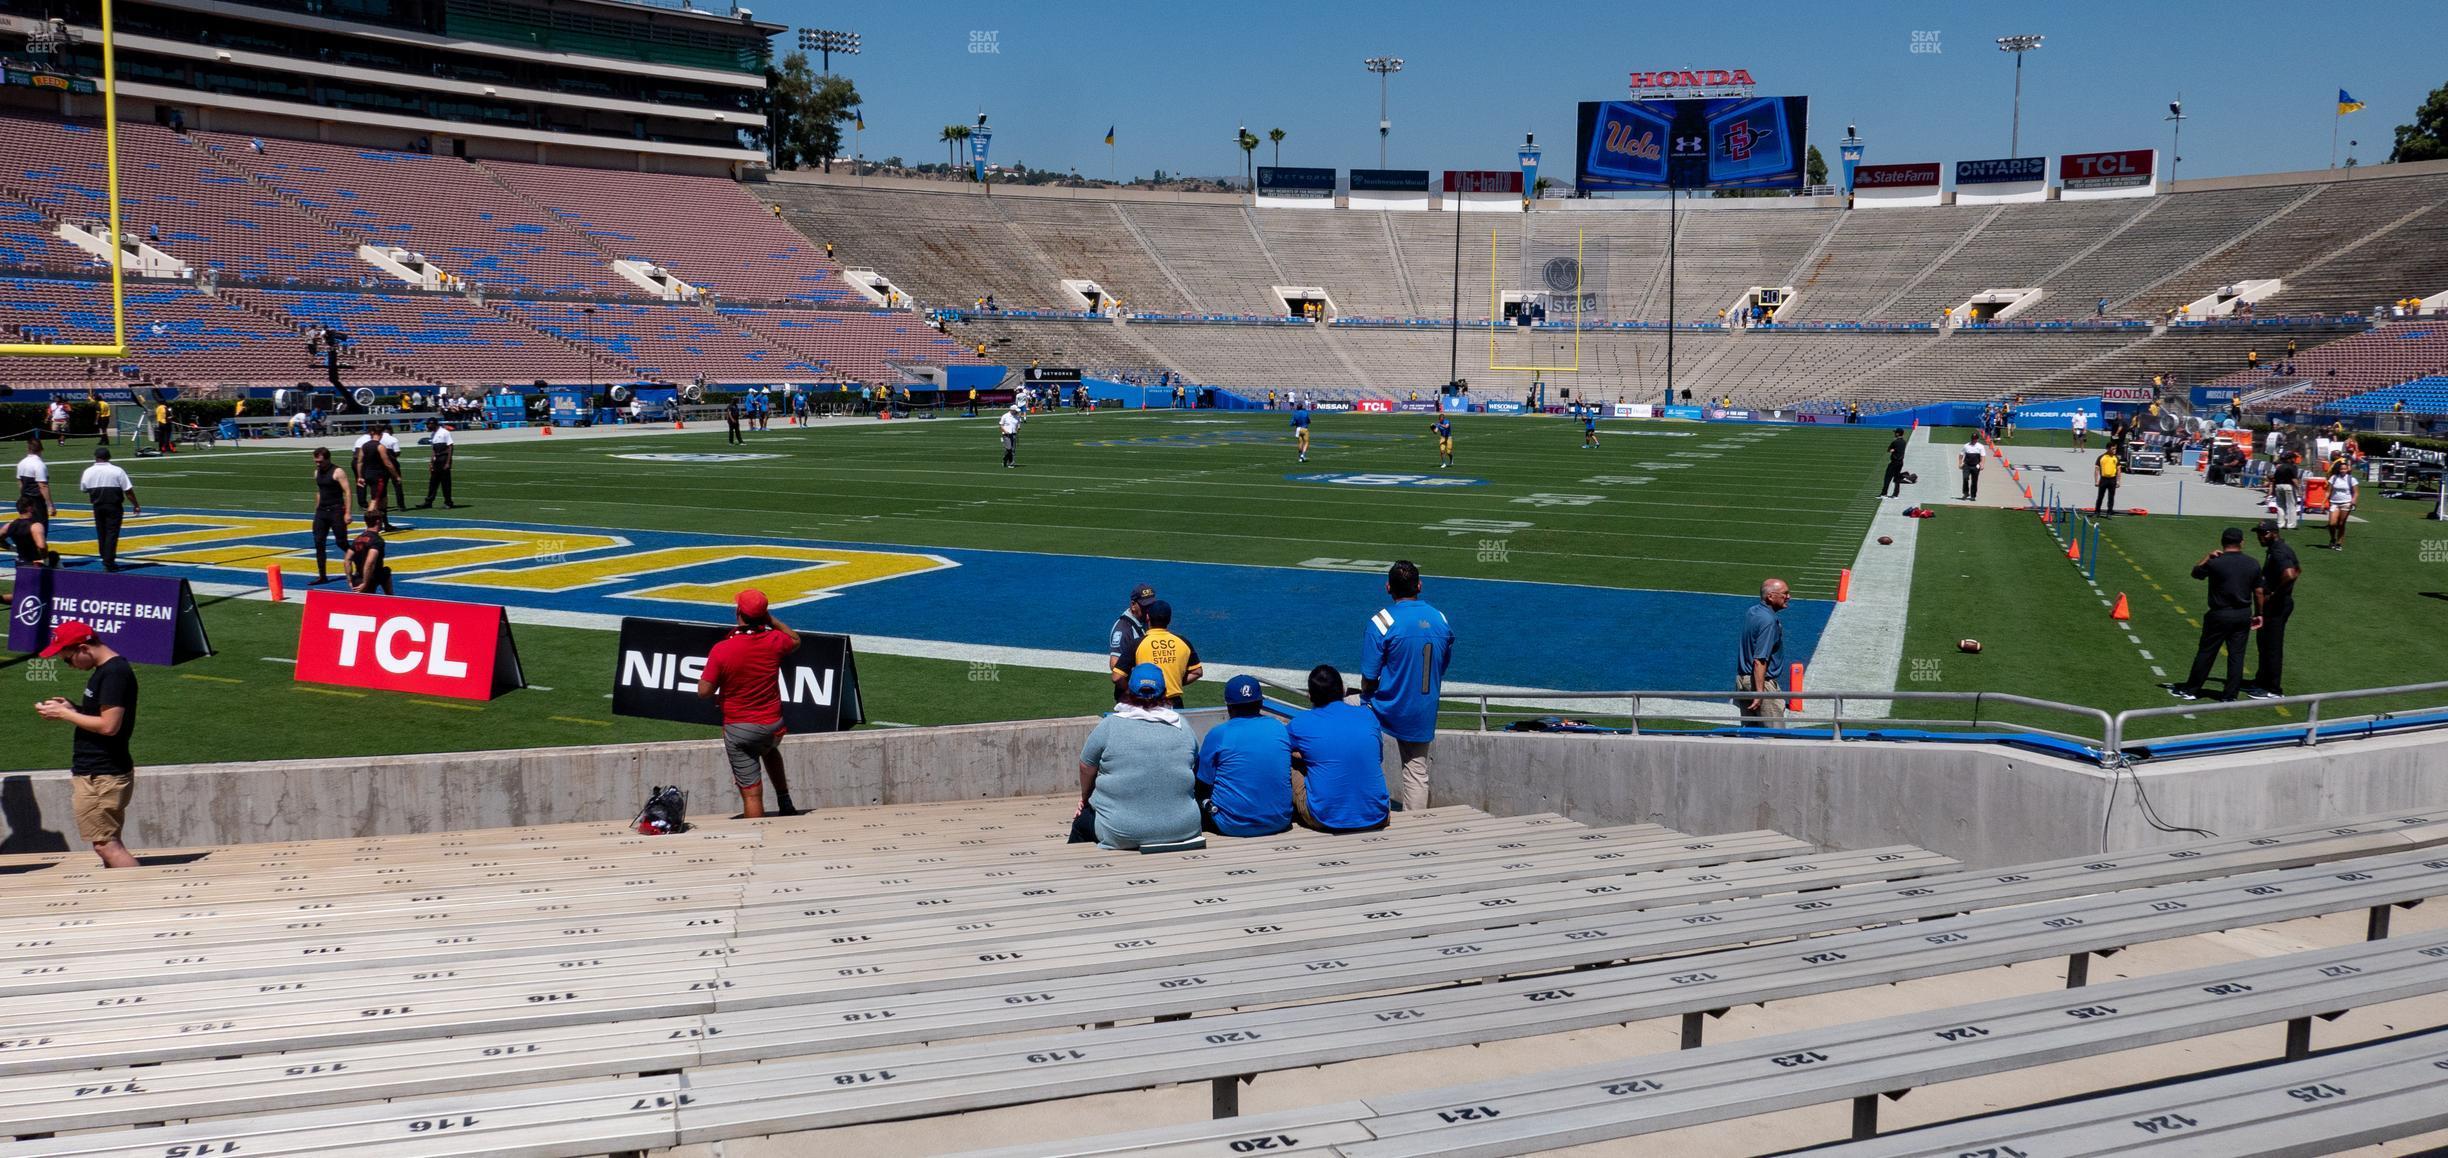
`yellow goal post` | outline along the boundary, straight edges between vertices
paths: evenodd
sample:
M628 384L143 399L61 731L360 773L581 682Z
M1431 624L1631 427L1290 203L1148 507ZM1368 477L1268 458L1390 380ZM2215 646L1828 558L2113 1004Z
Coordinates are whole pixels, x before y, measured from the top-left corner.
M115 59L112 0L99 0L99 15L105 175L107 210L112 326L110 343L0 343L0 355L75 357L121 357L127 353L127 329L124 276L124 249L116 125Z

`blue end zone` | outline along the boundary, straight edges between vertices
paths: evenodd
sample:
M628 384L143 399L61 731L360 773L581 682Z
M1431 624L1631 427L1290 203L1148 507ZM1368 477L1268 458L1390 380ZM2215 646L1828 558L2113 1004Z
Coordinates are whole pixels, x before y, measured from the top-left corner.
M420 519L390 546L395 564L407 567L417 555L474 545L486 527L566 535L615 534L630 545L567 555L575 563L675 547L736 546L735 557L548 592L431 581L486 568L462 567L425 576L400 575L399 594L551 612L726 622L728 606L636 595L683 582L738 586L783 564L760 556L760 545L925 555L953 566L836 587L780 610L795 627L868 636L1102 655L1108 629L1137 582L1150 582L1174 609L1174 626L1211 664L1303 670L1323 661L1356 675L1367 618L1386 603L1383 573L1133 560L1100 557L654 531L628 531L490 520ZM1428 576L1424 596L1450 618L1458 635L1450 681L1568 692L1632 689L1699 689L1731 686L1739 622L1752 597ZM141 572L219 583L260 584L266 563L313 548L304 518L259 513L297 528L245 538L263 548L228 566L158 565ZM1787 659L1808 663L1834 604L1795 599L1784 613ZM199 528L194 519L242 512L164 512L129 528L128 537ZM60 545L92 567L89 524L58 523ZM515 570L535 563L490 564Z

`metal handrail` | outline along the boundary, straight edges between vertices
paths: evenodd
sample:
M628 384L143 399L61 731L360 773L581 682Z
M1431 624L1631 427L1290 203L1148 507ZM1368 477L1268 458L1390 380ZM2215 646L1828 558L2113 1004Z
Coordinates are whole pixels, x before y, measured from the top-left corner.
M2129 761L2128 740L2133 722L2158 718L2292 707L2304 710L2303 721L2205 730L2152 738L2152 743L2193 742L2262 735L2306 747L2317 746L2321 729L2381 722L2414 714L2407 712L2380 712L2351 716L2325 715L2325 705L2394 696L2448 693L2448 680L2335 691L2268 699L2188 704L2117 711L2001 692L1904 691L1774 691L1775 699L1826 702L1827 715L1786 715L1755 731L1762 738L1777 738L1782 726L1826 725L1831 740L1843 740L1848 722L1857 730L1920 727L2003 731L2066 742L2089 749L2103 768L2124 767ZM1629 719L1631 734L1641 734L1643 719L1691 719L1690 701L1730 703L1758 697L1751 693L1721 689L1530 693L1481 692L1441 697L1445 703L1472 703L1479 731L1488 731L1490 719L1532 719L1554 711L1525 705L1542 701L1623 701L1628 710L1587 713ZM1969 718L1846 717L1846 701L1959 703L1971 705ZM2079 732L1982 717L1991 705L2019 707L2060 714L2094 726ZM1305 692L1262 679L1264 686L1280 691L1282 702L1294 706L1306 701ZM1658 701L1675 701L1674 706L1643 710ZM2443 697L2438 710L2448 710L2448 697ZM1506 700L1523 707L1500 707Z

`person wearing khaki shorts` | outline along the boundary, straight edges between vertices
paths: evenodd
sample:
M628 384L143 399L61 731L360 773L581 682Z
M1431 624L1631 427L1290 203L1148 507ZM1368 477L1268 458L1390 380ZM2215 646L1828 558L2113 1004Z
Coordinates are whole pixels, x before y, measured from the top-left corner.
M1772 577L1763 581L1760 600L1746 609L1735 658L1736 691L1758 693L1754 698L1737 698L1736 703L1744 727L1781 727L1786 705L1776 695L1784 662L1782 650L1783 634L1780 615L1791 599L1786 581Z
M1424 810L1429 804L1431 760L1442 683L1452 656L1456 635L1443 613L1421 599L1422 581L1417 565L1403 559L1390 566L1385 587L1391 602L1372 616L1364 632L1361 700L1373 710L1383 731L1395 739L1402 768L1398 808L1405 811Z
M42 659L65 659L73 669L91 673L78 703L56 696L36 704L37 714L44 719L65 722L75 729L70 770L73 775L72 809L80 831L107 868L135 867L138 863L123 843L122 836L133 780L132 740L136 725L138 687L132 666L83 622L68 619L56 625L51 643L39 653Z

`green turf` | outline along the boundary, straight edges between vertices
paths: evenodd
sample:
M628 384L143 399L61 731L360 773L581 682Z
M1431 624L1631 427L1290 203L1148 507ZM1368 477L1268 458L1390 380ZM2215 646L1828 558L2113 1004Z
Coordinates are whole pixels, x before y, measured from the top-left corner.
M2159 684L2186 677L2198 642L2205 585L2189 574L2228 525L2250 525L2220 518L2154 516L2110 519L2099 555L2096 578L2106 600L2125 593L2132 615L2121 631L2056 538L2030 512L1948 507L1923 526L1917 550L1913 600L1898 687L1905 690L2000 691L2114 710L2176 706ZM2343 554L2315 549L2327 536L2313 526L2288 533L2304 568L2288 633L2285 683L2292 694L2423 682L2448 675L2448 527L2422 518L2428 504L2377 499L2362 505ZM2215 721L2163 718L2142 722L2137 733L2160 734L2211 727L2302 722L2286 709L2266 708L2223 715ZM2331 715L2438 703L2434 696L2342 704ZM2042 714L1989 707L1987 714L2057 727ZM1979 638L1985 649L1975 656L1957 650L1960 638ZM2212 692L2223 685L2224 656L2212 670ZM1968 710L1930 708L1927 714L1960 719ZM2258 671L2257 659L2247 647L2247 677ZM2245 548L2257 561L2261 553L2248 534Z
M624 451L723 452L720 430L613 439L544 439L463 446L457 482L468 516L601 527L705 531L907 545L1154 557L1185 561L1292 566L1320 558L1416 559L1429 574L1733 593L1752 591L1765 573L1786 574L1800 598L1832 597L1838 568L1819 559L1823 546L1851 552L1870 521L1886 432L1607 422L1600 449L1581 451L1578 425L1507 417L1457 417L1457 464L1439 472L1427 415L1318 415L1309 463L1295 463L1285 415L1211 412L1039 416L1024 429L1020 470L1002 470L993 425L984 419L864 423L752 434L748 451L783 457L731 464L632 462L611 457ZM309 458L262 443L136 472L151 506L306 512L312 508ZM1486 480L1487 486L1369 488L1290 481L1286 475L1315 472L1442 473ZM423 449L404 454L411 487L423 484ZM1220 437L1251 441L1199 447L1167 443ZM1482 551L1486 538L1505 539L1506 552Z
M217 654L170 668L140 666L141 714L134 755L144 765L226 760L241 752L251 759L322 758L418 751L454 751L717 737L716 729L612 715L605 693L614 662L615 635L604 631L528 626L513 631L530 686L484 704L296 683L285 660L294 656L299 606L233 598L205 599L203 608ZM1111 698L1097 675L868 654L857 658L863 700L875 721L915 725L1086 715L1106 710ZM0 686L15 690L20 704L0 728L0 772L64 767L69 744L66 726L40 721L22 706L54 694L74 698L85 677L61 664L18 658L0 664ZM1194 707L1220 703L1220 686L1199 683L1188 690Z

